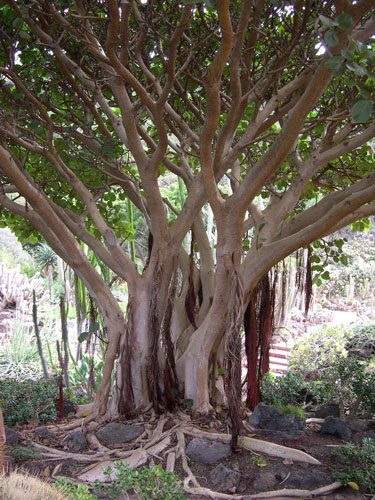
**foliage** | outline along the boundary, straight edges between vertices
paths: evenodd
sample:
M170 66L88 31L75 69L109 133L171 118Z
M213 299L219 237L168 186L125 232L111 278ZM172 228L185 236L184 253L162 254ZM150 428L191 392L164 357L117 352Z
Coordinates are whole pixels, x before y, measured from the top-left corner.
M291 359L290 366L292 371L296 373L304 373L308 371L316 371L322 368L326 368L332 364L338 356L346 352L345 348L349 333L345 326L329 326L325 325L308 335L302 337L291 350Z
M280 408L282 411L284 416L285 415L294 415L300 419L303 420L307 417L306 416L303 409L300 407L292 405L280 405L280 406L276 404L276 406Z
M90 493L88 486L83 484L75 485L70 482L67 478L62 477L58 477L57 481L55 482L53 486L66 496L67 500L96 500L97 498L96 496Z
M265 403L272 406L278 406L282 408L286 408L290 405L297 405L303 403L306 395L311 389L311 384L304 381L302 375L294 373L290 371L284 376L276 376L268 372L263 379L262 384L262 398Z
M94 378L93 392L96 393L102 378L103 361L86 353L74 366L70 368L69 372L69 376L70 382L72 387L77 388L82 388L88 396L89 390L89 380L91 371L92 369L93 380Z
M177 476L172 472L166 472L159 466L152 467L150 466L145 466L138 468L133 468L123 461L114 462L115 472L115 478L113 475L113 471L111 467L104 469L105 474L112 483L109 485L103 485L97 481L95 484L95 491L103 493L107 495L112 499L119 499L131 489L133 489L139 500L188 500L182 485L178 480Z
M18 462L24 461L32 459L36 459L40 457L40 451L36 448L30 443L25 443L27 444L23 446L19 445L10 447L7 450L7 454L13 458Z
M346 485L349 483L354 483L367 489L368 493L375 494L375 440L368 438L364 438L362 447L359 446L353 443L348 443L344 446L331 451L333 455L338 455L343 456L345 461L344 464L345 472L335 472L334 477L339 481Z
M356 413L357 409L368 412L373 416L375 413L375 373L368 370L366 365L358 360L356 356L338 356L336 360L322 372L319 382L320 391L320 395L323 402L330 402L334 400L341 401L346 408L349 408L352 413Z
M269 463L268 462L266 457L259 456L255 456L255 455L250 457L250 462L261 467L264 466L265 466Z
M26 381L21 382L14 380L4 380L0 381L0 392L2 400L1 404L2 408L5 425L12 426L19 422L24 422L30 419L38 418L40 422L44 423L56 419L56 413L55 400L57 392L57 386L53 380L44 380Z
M371 345L375 347L375 321L367 320L369 321L365 321L359 322L353 325L350 330L350 341L349 339L350 348L361 347L367 345Z
M0 374L2 377L13 378L17 380L21 380L30 377L38 377L42 373L36 340L32 331L32 327L26 323L27 320L25 316L17 315L12 321L10 326L10 330L3 341L0 351ZM43 337L46 333L42 329L41 336Z

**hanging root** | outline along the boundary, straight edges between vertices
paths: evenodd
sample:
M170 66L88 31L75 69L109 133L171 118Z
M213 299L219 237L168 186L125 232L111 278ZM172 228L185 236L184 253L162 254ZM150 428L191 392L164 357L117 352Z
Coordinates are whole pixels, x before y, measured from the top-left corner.
M225 387L232 427L232 440L231 444L234 451L237 447L237 440L242 427L242 423L240 414L241 402L241 338L240 333L243 315L243 298L244 300L242 280L240 276L234 268L232 274L232 286L229 306L228 307L228 317L225 331L224 346L225 353L224 358L224 365L226 370Z

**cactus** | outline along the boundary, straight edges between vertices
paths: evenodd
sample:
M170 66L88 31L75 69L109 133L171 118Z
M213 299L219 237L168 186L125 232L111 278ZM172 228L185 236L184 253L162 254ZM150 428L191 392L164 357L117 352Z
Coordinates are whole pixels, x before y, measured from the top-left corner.
M21 274L19 266L12 269L8 269L5 263L0 263L0 309L4 309L10 307L14 307L22 313L31 313L33 290L38 298L38 305L39 305L47 300L46 294L43 294L43 280L38 274L30 279L25 275Z

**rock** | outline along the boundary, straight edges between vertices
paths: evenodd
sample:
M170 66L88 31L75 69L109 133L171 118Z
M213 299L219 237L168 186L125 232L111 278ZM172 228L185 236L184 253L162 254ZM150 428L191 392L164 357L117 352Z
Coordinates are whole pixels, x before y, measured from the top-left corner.
M15 431L6 427L5 426L6 441L7 445L14 446L18 445L23 439L21 435L20 435Z
M341 439L346 440L351 440L352 433L348 425L340 419L333 417L329 417L322 425L319 432L322 434L328 434L333 435Z
M369 438L375 440L375 432L370 430L365 432L360 432L354 435L353 440L357 443L361 445L363 444L363 439L365 438Z
M329 480L326 475L321 472L317 471L310 471L306 470L303 474L294 475L287 480L284 484L286 488L307 489L312 490L325 485L328 484Z
M363 420L353 416L349 416L349 417L345 419L346 424L348 425L352 432L358 432L362 433L367 431L369 428L368 422L365 420Z
M253 484L254 489L261 491L265 491L274 489L278 484L279 483L274 473L268 472L261 472L256 479Z
M222 464L220 464L208 474L213 488L213 489L220 492L235 492L240 482L241 476L238 472L226 467Z
M63 415L66 417L71 414L75 414L76 412L75 406L69 403L64 403L63 408Z
M69 449L73 451L81 451L87 448L87 441L85 435L79 430L73 432L68 436L66 440L66 444L68 448Z
M55 435L52 433L46 428L39 428L34 431L34 435L36 438L45 439L55 439Z
M267 430L280 432L283 437L288 439L302 436L305 424L305 421L292 414L283 415L282 409L270 407L264 403L259 403L255 408L248 420L253 427Z
M208 464L213 464L223 459L231 456L232 452L230 445L208 440L203 439L199 438L194 438L188 445L186 448L186 454L191 460Z
M330 416L334 417L338 417L340 416L339 407L337 404L331 404L329 405L321 408L315 412L315 417L318 418L325 418Z
M144 426L128 425L113 422L106 425L96 432L96 436L99 440L104 441L108 444L119 444L128 442L133 440L140 436L144 431Z

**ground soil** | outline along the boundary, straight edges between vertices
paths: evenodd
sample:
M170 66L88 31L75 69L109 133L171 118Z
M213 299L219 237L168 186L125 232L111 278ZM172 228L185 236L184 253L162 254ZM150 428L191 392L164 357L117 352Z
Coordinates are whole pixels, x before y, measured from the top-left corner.
M302 475L315 470L326 473L328 477L327 485L334 481L333 473L343 467L331 453L333 449L346 443L332 436L318 434L319 424L309 424L305 430L304 436L293 440L281 439L274 434L263 432L254 432L250 436L301 450L311 455L320 461L322 465L309 465L270 457L266 457L266 465L261 467L255 464L256 459L251 458L262 455L240 449L229 458L221 461L226 466L241 473L241 481L237 491L231 493L240 496L253 495L261 492L253 486L258 475L266 471L275 474L280 479L280 484L271 490L282 489L286 478L297 474ZM73 459L53 459L35 458L21 462L15 462L12 458L8 460L8 468L20 467L34 474L38 474L50 481L60 474L74 479L87 464ZM227 418L225 414L200 417L187 413L188 418L195 428L224 434L228 432ZM364 489L357 492L347 487L338 489L329 494L313 497L319 500L332 500L371 499L373 495L368 495ZM210 480L210 472L218 464L210 465L189 461L189 467L202 487L212 489L213 485ZM61 431L57 425L49 429L56 432L57 439L53 440L44 439L38 441L43 445L60 450L64 450L64 438L70 431ZM34 431L39 422L34 422L20 426L17 430L25 439L37 442L34 436ZM181 459L176 459L175 471L182 480L186 476L182 466ZM158 457L151 457L151 463L158 464L164 459L162 455ZM190 499L201 500L208 497L197 495L189 495ZM157 420L154 416L151 420L151 429L157 426ZM279 500L289 498L286 494L280 495ZM187 445L191 436L185 435ZM143 420L148 423L148 416L144 415ZM293 498L310 498L306 495ZM130 449L131 444L127 444L126 449ZM89 454L92 452L87 450L83 453Z

